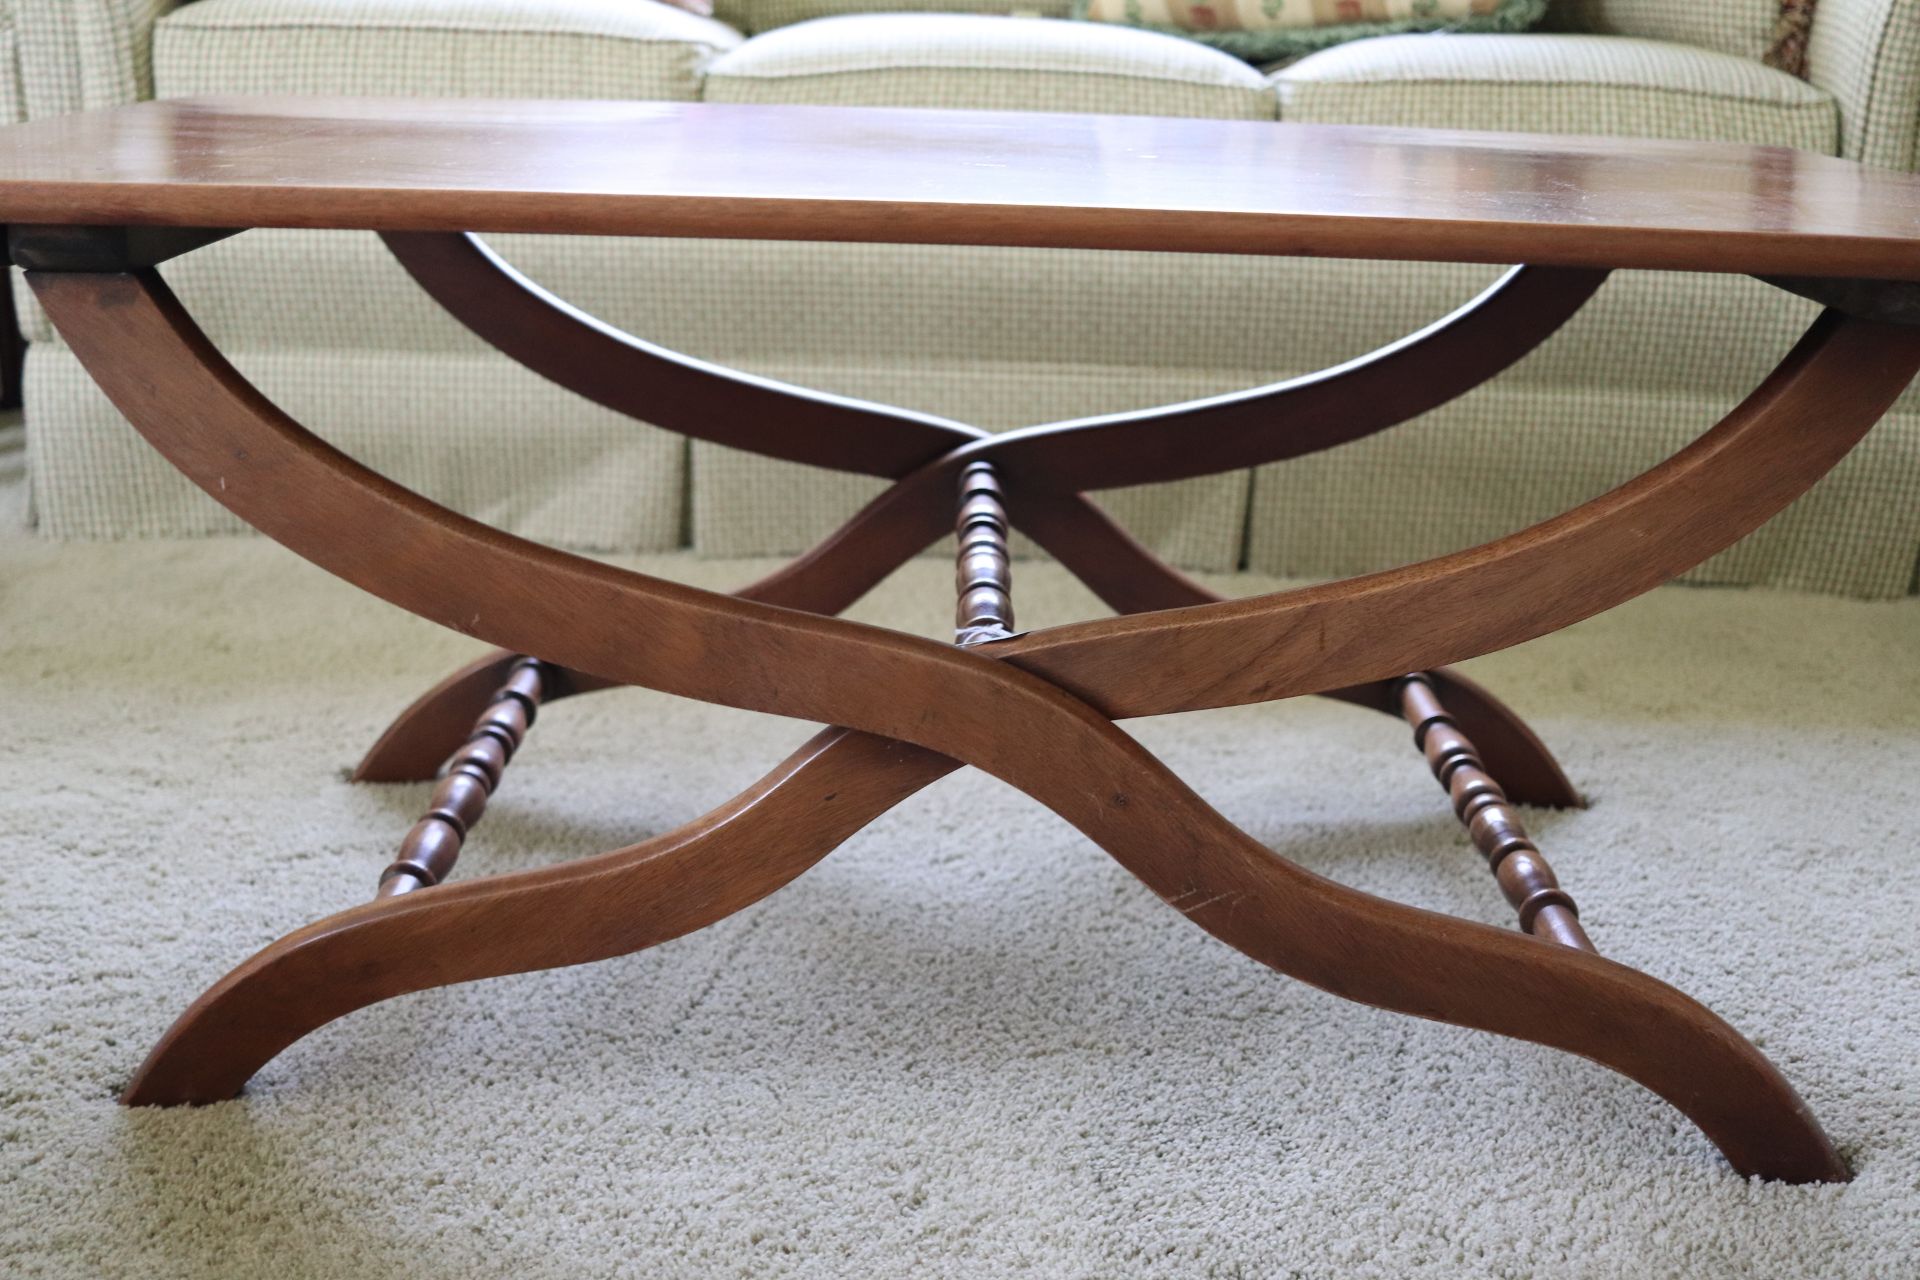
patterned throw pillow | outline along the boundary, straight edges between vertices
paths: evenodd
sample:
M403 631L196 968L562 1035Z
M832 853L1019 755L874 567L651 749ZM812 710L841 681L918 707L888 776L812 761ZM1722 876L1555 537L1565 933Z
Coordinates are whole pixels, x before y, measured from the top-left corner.
M1075 16L1086 20L1127 25L1191 38L1253 61L1287 59L1358 38L1401 32L1523 30L1542 17L1548 0L1076 0Z

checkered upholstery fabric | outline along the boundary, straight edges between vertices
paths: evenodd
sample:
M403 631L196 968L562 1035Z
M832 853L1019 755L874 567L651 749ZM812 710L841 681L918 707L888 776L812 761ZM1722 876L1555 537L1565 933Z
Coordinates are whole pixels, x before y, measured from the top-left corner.
M1502 378L1419 420L1339 449L1258 470L1250 520L1249 563L1270 572L1320 577L1378 570L1500 536L1598 495L1654 464L1709 427L1757 385L1817 313L1817 308L1745 277L1619 272L1560 333ZM1907 497L1920 485L1920 392L1910 391L1895 411L1813 491L1755 535L1686 575L1696 582L1751 582L1864 596L1897 596L1909 591L1920 540L1920 506ZM1268 332L1276 352L1307 342L1309 355L1288 365L1303 371L1377 346L1430 320L1495 278L1497 268L1299 261L1288 276L1294 308ZM1309 324L1344 312L1338 344L1314 340Z
M155 90L164 97L211 93L401 93L448 96L527 96L688 100L698 97L703 67L715 54L737 46L743 37L722 23L648 0L198 0L171 13L155 31Z
M1018 21L974 15L874 15L822 19L784 28L753 39L709 66L704 95L707 101L986 108L1266 119L1275 116L1274 96L1258 72L1240 60L1193 43L1124 28L1045 20Z
M1560 35L1490 35L1442 40L1406 35L1349 43L1305 58L1274 74L1283 120L1454 128L1525 127L1536 131L1779 144L1832 154L1837 145L1837 109L1831 95L1797 78L1747 59L1688 46L1634 38Z
M19 71L19 47L10 0L0 0L0 123L13 123L25 119L25 103Z
M1807 78L1835 96L1841 112L1841 154L1865 163L1901 169L1920 168L1920 0L1819 0L1807 50Z
M151 54L153 25L180 0L14 0L25 104L30 119L133 101L151 95Z
M683 525L684 441L562 393L529 372L514 369L476 348L424 358L418 352L368 349L229 350L236 364L275 400L333 444L396 475L405 483L467 514L540 540L595 549L663 548L679 544ZM240 523L168 467L153 467L154 454L109 404L70 352L59 346L35 347L23 387L34 418L59 423L59 430L28 429L28 459L38 520L57 537L79 530L91 537L179 536L240 531Z
M1604 35L1636 36L1697 46L1756 60L1761 59L1771 45L1781 10L1781 0L1550 0L1543 29Z

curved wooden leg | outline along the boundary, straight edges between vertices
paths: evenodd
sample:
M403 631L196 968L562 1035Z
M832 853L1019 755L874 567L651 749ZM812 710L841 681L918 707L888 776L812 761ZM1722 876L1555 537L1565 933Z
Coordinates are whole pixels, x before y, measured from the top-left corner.
M1014 525L1029 535L1119 614L1139 614L1219 602L1224 599L1162 561L1084 496L1007 484L1007 500ZM1585 801L1547 747L1517 714L1477 683L1446 667L1427 673L1462 728L1479 746L1486 766L1517 803L1549 808L1584 808ZM1381 680L1326 692L1326 696L1399 718L1398 680Z
M785 460L896 479L985 433L935 416L820 392L720 367L649 343L578 310L517 271L478 238L460 233L383 233L384 244L421 287L473 333L530 370L593 402L677 433Z
M952 467L943 460L906 478L876 497L821 543L768 576L735 592L735 598L831 616L839 614L946 531L947 520L941 506ZM466 738L475 717L484 709L519 654L499 648L452 673L409 705L384 732L352 774L355 782L429 781ZM559 681L547 702L612 686L613 681L550 664Z
M121 1097L126 1105L200 1104L234 1097L258 1069L298 1039L340 1016L394 996L449 984L624 955L692 932L750 905L795 878L872 819L958 766L953 761L921 749L846 730L827 730L817 735L746 793L693 823L631 848L538 870L455 883L349 909L290 934L240 965L195 1001L158 1042Z
M354 782L422 782L434 780L445 761L465 741L475 717L484 709L519 654L497 649L454 672L418 698L391 723L353 772ZM1549 749L1517 714L1482 686L1454 670L1442 667L1426 673L1465 733L1477 742L1487 767L1516 803L1546 808L1583 808L1586 804ZM1380 681L1323 695L1398 717L1394 681ZM565 683L547 698L551 701L612 686L607 681L568 671Z
M1492 378L1543 342L1583 307L1607 278L1607 271L1520 266L1448 317L1365 357L1309 376L1183 405L1031 427L994 437L957 423L739 374L661 348L588 316L523 275L475 236L452 233L388 233L384 243L420 286L454 317L516 362L595 402L678 432L773 456L893 477L919 465L906 493L890 490L819 547L741 597L835 615L939 532L895 537L914 512L934 511L924 482L969 450L992 455L1007 476L1071 476L1075 488L1096 488L1232 469L1323 450L1413 418ZM1219 600L1147 552L1076 493L1030 494L1016 521L1122 614L1168 609ZM1517 802L1575 808L1584 802L1545 747L1516 715L1477 686L1439 670L1440 690ZM426 780L455 748L489 688L457 686L458 674L407 709L359 767L359 780ZM1393 683L1386 679L1329 695L1397 715Z
M1135 819L1113 823L1102 842L1113 856L1201 927L1265 965L1351 1000L1547 1044L1594 1060L1649 1087L1689 1117L1740 1173L1793 1182L1848 1180L1849 1172L1809 1109L1764 1055L1704 1006L1646 974L1581 950L1388 903L1331 882L1301 883L1305 874L1216 817L1180 821L1154 834L1138 819L1142 809L1159 810L1162 799L1119 790Z
M1494 377L1538 347L1588 302L1610 274L1600 269L1519 265L1451 314L1368 355L1321 371L1244 391L1153 409L1032 426L996 436L944 419L745 375L661 348L585 314L523 275L476 237L459 233L384 233L385 244L426 293L475 334L531 370L595 402L678 433L774 457L876 475L899 477L970 441L990 448L1008 472L1049 477L1057 489L1097 490L1222 472L1290 458L1362 438L1430 411Z
M1920 372L1920 329L1856 320L1831 311L1822 315L1759 388L1712 429L1658 465L1603 495L1526 530L1418 564L1270 595L1057 627L1008 640L999 656L1075 693L1115 718L1269 701L1426 671L1536 638L1602 612L1674 578L1752 532L1810 488L1858 443Z
M1548 1044L1587 1056L1642 1082L1687 1114L1741 1172L1792 1181L1843 1180L1848 1173L1803 1102L1760 1053L1702 1006L1648 976L1597 957L1370 897L1313 875L1269 852L1217 814L1110 723L1029 765L1010 780L1049 803L1195 923L1262 963L1350 999ZM429 987L625 954L712 923L789 881L874 816L955 767L933 752L858 733L828 729L745 796L689 827L626 851L553 868L443 887L342 912L277 942L228 975L190 1008L155 1048L123 1097L129 1105L207 1102L233 1096L271 1057L320 1025L377 1001Z

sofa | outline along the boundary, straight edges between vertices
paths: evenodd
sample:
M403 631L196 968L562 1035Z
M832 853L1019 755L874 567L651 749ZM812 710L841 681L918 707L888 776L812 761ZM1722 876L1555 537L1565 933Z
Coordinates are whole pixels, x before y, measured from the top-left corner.
M0 0L0 110L27 119L146 98L224 93L483 95L1028 109L1713 139L1801 148L1913 169L1920 126L1920 0L1817 0L1798 68L1773 66L1782 0L1553 0L1541 29L1520 35L1396 35L1358 41L1265 69L1178 37L1072 20L1066 0L721 0L713 17L635 0ZM1498 274L1487 267L1093 252L501 236L504 253L564 296L641 336L758 373L940 413L995 428L1195 397L1329 366L1400 336L1454 307ZM738 454L618 419L509 365L437 312L368 234L255 231L168 264L165 274L220 344L277 400L347 450L460 510L543 541L611 552L690 546L715 556L796 552L877 489L876 482ZM1811 305L1747 279L1623 272L1566 329L1504 378L1418 421L1353 445L1260 471L1100 497L1118 518L1179 565L1314 577L1362 572L1447 551L1526 525L1619 483L1696 435L1755 385L1810 317ZM38 528L60 539L217 533L238 527L137 441L23 296L29 462ZM1692 576L1879 598L1913 592L1920 541L1920 395L1909 394L1863 447L1794 507Z

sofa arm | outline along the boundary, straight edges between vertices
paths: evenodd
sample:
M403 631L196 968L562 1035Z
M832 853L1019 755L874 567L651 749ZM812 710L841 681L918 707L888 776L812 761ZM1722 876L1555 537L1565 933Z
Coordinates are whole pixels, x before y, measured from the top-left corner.
M24 106L29 119L130 102L152 96L152 32L157 21L184 0L13 0Z
M1869 164L1906 170L1920 168L1920 0L1819 0L1808 41L1806 73L1809 80L1835 97L1840 109L1842 156Z
M13 0L0 0L0 123L10 124L19 122L25 118L24 105L19 76L19 49L17 20ZM0 331L4 331L4 317L0 317Z
M656 0L353 0L193 0L159 21L153 40L153 84L159 97L229 94L417 95L459 97L522 97L693 100L708 60L742 42L742 35L723 23Z
M1551 0L1540 27L1544 30L1578 34L1624 36L1706 48L1740 57L1761 60L1771 43L1782 12L1780 0Z

